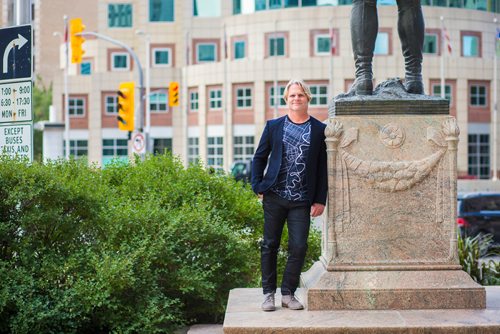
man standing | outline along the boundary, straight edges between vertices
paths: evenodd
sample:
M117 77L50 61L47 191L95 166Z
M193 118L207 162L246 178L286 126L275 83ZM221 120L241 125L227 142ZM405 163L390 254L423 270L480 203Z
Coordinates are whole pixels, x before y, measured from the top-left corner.
M287 115L267 122L252 162L252 173L251 182L254 192L263 196L264 224L264 234L261 246L261 265L263 290L265 298L261 308L265 311L275 311L275 294L277 286L277 254L285 221L287 222L289 236L288 247L288 257L281 285L282 307L298 310L303 309L303 305L297 300L294 294L299 284L300 276L306 253L311 216L316 217L323 213L327 195L327 170L325 137L324 132L326 125L309 115L308 106L312 96L308 87L302 80L290 80L284 91L284 96L288 109Z

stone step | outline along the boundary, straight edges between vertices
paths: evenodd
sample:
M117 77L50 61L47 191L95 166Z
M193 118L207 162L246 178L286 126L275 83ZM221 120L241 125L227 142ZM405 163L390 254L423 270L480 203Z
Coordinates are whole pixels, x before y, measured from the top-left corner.
M486 309L465 310L459 309L413 310L351 310L321 311L294 311L280 307L280 296L278 291L276 300L277 308L275 312L263 312L260 308L263 298L261 289L235 289L230 292L223 328L225 334L248 334L252 333L309 334L315 333L344 334L419 334L423 333L442 334L500 334L500 286L486 288ZM297 296L303 300L306 292L302 289L298 289Z

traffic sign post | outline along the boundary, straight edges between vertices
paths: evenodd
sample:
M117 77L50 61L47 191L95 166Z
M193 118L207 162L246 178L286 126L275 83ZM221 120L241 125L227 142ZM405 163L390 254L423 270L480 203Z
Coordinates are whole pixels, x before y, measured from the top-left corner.
M27 121L32 121L32 81L23 81L21 82L15 82L0 84L0 123L8 122Z
M0 151L4 154L14 157L28 158L31 162L33 155L33 135L32 137L33 127L31 123L23 124L19 124L0 124Z
M25 25L21 26L18 26L0 29L0 57L1 62L0 81L22 79L32 79L32 30L31 25Z
M146 152L146 143L144 135L140 132L135 132L132 137L132 144L133 152L137 154L145 154Z
M33 125L32 102L32 29L31 25L24 25L0 29L0 144L0 154L4 154L13 157L21 157L28 158L29 162L33 160Z

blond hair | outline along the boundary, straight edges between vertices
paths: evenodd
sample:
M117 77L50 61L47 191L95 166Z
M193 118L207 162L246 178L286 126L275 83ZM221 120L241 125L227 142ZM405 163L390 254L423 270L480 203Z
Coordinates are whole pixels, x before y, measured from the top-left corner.
M288 83L285 88L283 95L283 99L287 102L289 92L289 88L293 85L297 85L302 88L302 89L306 96L309 102L312 98L312 95L308 86L302 79L293 79L288 82Z

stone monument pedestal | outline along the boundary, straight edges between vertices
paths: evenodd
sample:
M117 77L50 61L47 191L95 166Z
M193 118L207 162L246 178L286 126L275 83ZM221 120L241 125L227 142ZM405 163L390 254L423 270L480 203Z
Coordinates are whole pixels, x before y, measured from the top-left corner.
M485 290L462 271L459 264L457 246L456 207L457 202L456 183L457 175L456 164L459 130L455 119L448 115L448 101L435 97L406 94L398 82L388 81L390 95L382 90L378 95L367 97L343 97L334 99L326 130L329 182L328 217L324 223L322 237L322 254L319 262L302 276L302 286L308 289L307 302L309 310L366 309L450 309L485 308Z

